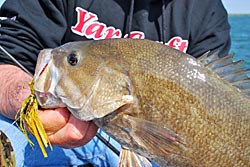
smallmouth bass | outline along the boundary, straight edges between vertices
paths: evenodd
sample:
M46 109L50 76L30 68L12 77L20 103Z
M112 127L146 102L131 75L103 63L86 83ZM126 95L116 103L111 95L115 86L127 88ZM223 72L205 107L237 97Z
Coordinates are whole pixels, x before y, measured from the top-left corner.
M163 166L250 166L250 120L249 79L241 67L241 62L232 62L231 57L219 58L214 54L210 56L204 55L198 60L188 55L162 44L147 40L117 39L96 41L71 42L54 49L43 50L39 55L34 80L34 89L39 103L43 108L67 107L73 115L82 120L93 120L96 124L119 142L124 147L119 165L126 164L126 153L137 153Z

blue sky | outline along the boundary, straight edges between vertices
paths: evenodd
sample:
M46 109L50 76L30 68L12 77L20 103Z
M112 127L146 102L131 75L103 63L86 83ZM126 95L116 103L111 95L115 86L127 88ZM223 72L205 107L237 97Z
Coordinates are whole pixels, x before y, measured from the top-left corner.
M246 14L244 13L250 14L250 0L222 0L222 1L228 12L229 13L241 13L242 15L242 13ZM0 5L3 5L1 4L5 1L4 0L0 0Z
M237 13L244 14L250 14L250 0L222 0L223 3L229 14L230 13L234 13L235 15L235 13L239 14Z

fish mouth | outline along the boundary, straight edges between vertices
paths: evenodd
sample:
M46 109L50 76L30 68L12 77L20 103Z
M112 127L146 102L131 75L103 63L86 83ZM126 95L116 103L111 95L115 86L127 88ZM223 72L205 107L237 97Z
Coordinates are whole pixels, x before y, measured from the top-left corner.
M57 69L53 66L52 59L52 49L45 49L40 52L40 53L38 57L34 78L34 85L35 95L37 100L39 104L42 108L52 108L65 107L66 105L62 103L61 99L57 97L55 93L55 89L57 84Z
M42 108L57 108L59 107L62 108L67 106L61 101L62 100L56 97L52 94L49 92L43 92L35 91L35 94L39 104Z

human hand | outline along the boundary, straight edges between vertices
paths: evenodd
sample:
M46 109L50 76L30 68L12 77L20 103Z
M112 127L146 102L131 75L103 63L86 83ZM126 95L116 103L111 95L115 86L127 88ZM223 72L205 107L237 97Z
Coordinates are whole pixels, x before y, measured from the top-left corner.
M96 133L98 128L97 127L92 121L82 121L73 116L67 108L59 108L55 109L39 110L39 117L42 123L50 141L52 145L57 145L64 148L72 148L84 145L94 137Z
M60 108L52 110L39 110L39 117L45 129L52 144L58 145L65 148L70 148L79 146L87 143L96 133L97 129L96 125L92 122L87 122L81 121L76 118L65 108ZM17 67L12 65L0 65L0 81L1 85L0 90L0 114L6 117L11 119L15 119L16 114L21 105L21 102L31 94L29 87L27 83L31 81L32 77Z

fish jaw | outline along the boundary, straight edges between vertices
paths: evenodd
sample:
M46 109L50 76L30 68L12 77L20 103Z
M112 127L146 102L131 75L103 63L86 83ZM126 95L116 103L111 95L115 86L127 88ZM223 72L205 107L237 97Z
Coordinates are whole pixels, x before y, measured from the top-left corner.
M35 91L35 94L39 104L42 108L59 108L66 107L66 105L61 101L62 100L58 98L49 92L41 92Z
M35 94L39 104L42 108L51 108L66 107L66 105L62 102L60 98L57 97L55 93L55 89L57 81L57 69L53 66L52 59L52 55L51 53L52 49L45 49L40 52L40 53L38 57L34 78L34 86Z

